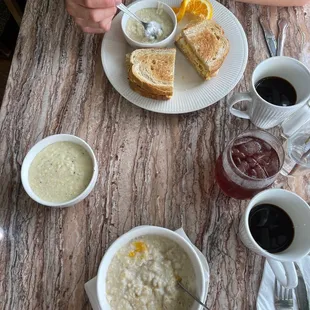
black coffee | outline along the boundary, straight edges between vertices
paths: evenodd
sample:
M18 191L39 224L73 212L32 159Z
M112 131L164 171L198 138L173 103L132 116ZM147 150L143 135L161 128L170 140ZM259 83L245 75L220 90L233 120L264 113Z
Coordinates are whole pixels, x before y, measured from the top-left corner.
M249 217L249 225L251 233L253 237L260 247L271 253L277 253L283 251L289 247L293 240L294 236L294 228L293 223L291 219L287 213L282 209L274 205L270 204L262 204L254 207L251 211Z
M295 105L297 101L297 96L295 88L286 80L278 77L267 77L258 81L255 86L257 93L265 100L272 104L285 107Z

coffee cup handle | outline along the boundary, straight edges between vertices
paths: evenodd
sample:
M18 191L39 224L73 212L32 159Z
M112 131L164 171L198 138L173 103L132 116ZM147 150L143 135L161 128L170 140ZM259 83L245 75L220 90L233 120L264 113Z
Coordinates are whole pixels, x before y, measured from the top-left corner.
M286 287L287 288L294 288L298 285L298 280L296 270L293 262L281 262L271 259L267 259L268 262L275 275L275 276L282 286ZM280 268L282 264L283 268ZM284 267L284 272L283 270Z
M242 111L235 108L233 106L237 103L241 101L247 101L252 102L252 98L250 94L251 93L234 93L229 102L229 105L230 113L237 117L246 119L250 119L250 116L248 112L249 111L248 107L246 111Z

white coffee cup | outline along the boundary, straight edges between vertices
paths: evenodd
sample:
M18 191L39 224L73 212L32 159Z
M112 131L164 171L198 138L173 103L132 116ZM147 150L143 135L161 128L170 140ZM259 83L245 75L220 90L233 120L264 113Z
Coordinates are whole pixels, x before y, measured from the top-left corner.
M260 255L266 257L277 279L284 287L293 288L297 286L298 280L295 267L294 266L294 262L306 256L310 251L310 207L303 199L293 192L281 189L269 189L257 194L250 202L241 219L239 227L239 236L245 246ZM270 253L259 246L251 234L249 226L249 214L253 207L265 203L272 204L277 206L284 210L290 217L294 226L294 237L292 242L288 248L281 252L274 254Z
M235 116L246 119L250 119L253 124L262 129L269 129L279 124L304 105L310 96L310 71L301 62L293 58L282 56L270 58L260 63L253 72L250 87L250 91L246 93L235 93L231 98L229 102L230 106L230 112ZM274 77L272 76L283 78L292 84L296 91L297 95L297 101L295 105L285 107L273 105L262 98L256 91L255 86L257 82L266 77ZM242 111L233 107L239 101L248 101L247 107L246 111Z

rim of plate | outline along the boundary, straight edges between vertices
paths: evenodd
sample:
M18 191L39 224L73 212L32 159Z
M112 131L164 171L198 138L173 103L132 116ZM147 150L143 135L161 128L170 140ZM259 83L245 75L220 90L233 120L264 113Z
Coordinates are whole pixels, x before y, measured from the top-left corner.
M120 42L122 45L126 45L127 43L122 33L115 35L116 29L117 26L121 27L121 18L123 13L119 12L112 21L112 26L110 31L106 33L102 41L101 48L101 59L103 68L106 75L111 84L120 95L130 102L143 109L157 113L168 114L182 114L197 111L205 108L219 101L228 95L235 87L243 76L247 64L248 56L248 42L243 28L236 16L223 5L214 0L210 0L214 9L214 20L223 15L225 16L225 20L229 19L229 23L234 25L234 29L237 33L238 39L242 44L242 48L238 49L239 64L235 75L228 79L230 82L225 82L224 89L218 87L217 91L211 93L202 91L209 86L203 84L209 82L209 81L203 82L198 86L194 87L190 90L194 90L194 94L185 96L186 99L182 98L179 101L189 100L189 96L193 98L190 99L196 103L194 104L185 104L180 106L176 99L177 90L175 89L173 97L167 101L156 100L143 97L132 90L129 86L127 80L127 71L125 76L126 84L121 86L118 76L113 75L113 70L104 64L109 63L107 60L107 54L106 52L108 43L113 42L114 45ZM181 2L177 0L160 0L170 6L177 5ZM230 40L230 52L233 44ZM210 81L215 81L217 77L213 77ZM170 105L168 110L168 105Z

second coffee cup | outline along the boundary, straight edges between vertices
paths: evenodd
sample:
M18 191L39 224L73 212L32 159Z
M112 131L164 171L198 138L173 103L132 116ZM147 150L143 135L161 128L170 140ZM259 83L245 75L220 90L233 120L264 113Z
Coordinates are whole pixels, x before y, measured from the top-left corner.
M293 288L297 286L298 282L296 271L294 266L294 262L303 258L310 252L310 241L309 237L310 233L310 208L306 202L300 197L294 193L283 189L270 189L257 194L250 202L241 219L239 227L239 236L245 246L260 255L265 257L270 265L277 279L284 287Z

